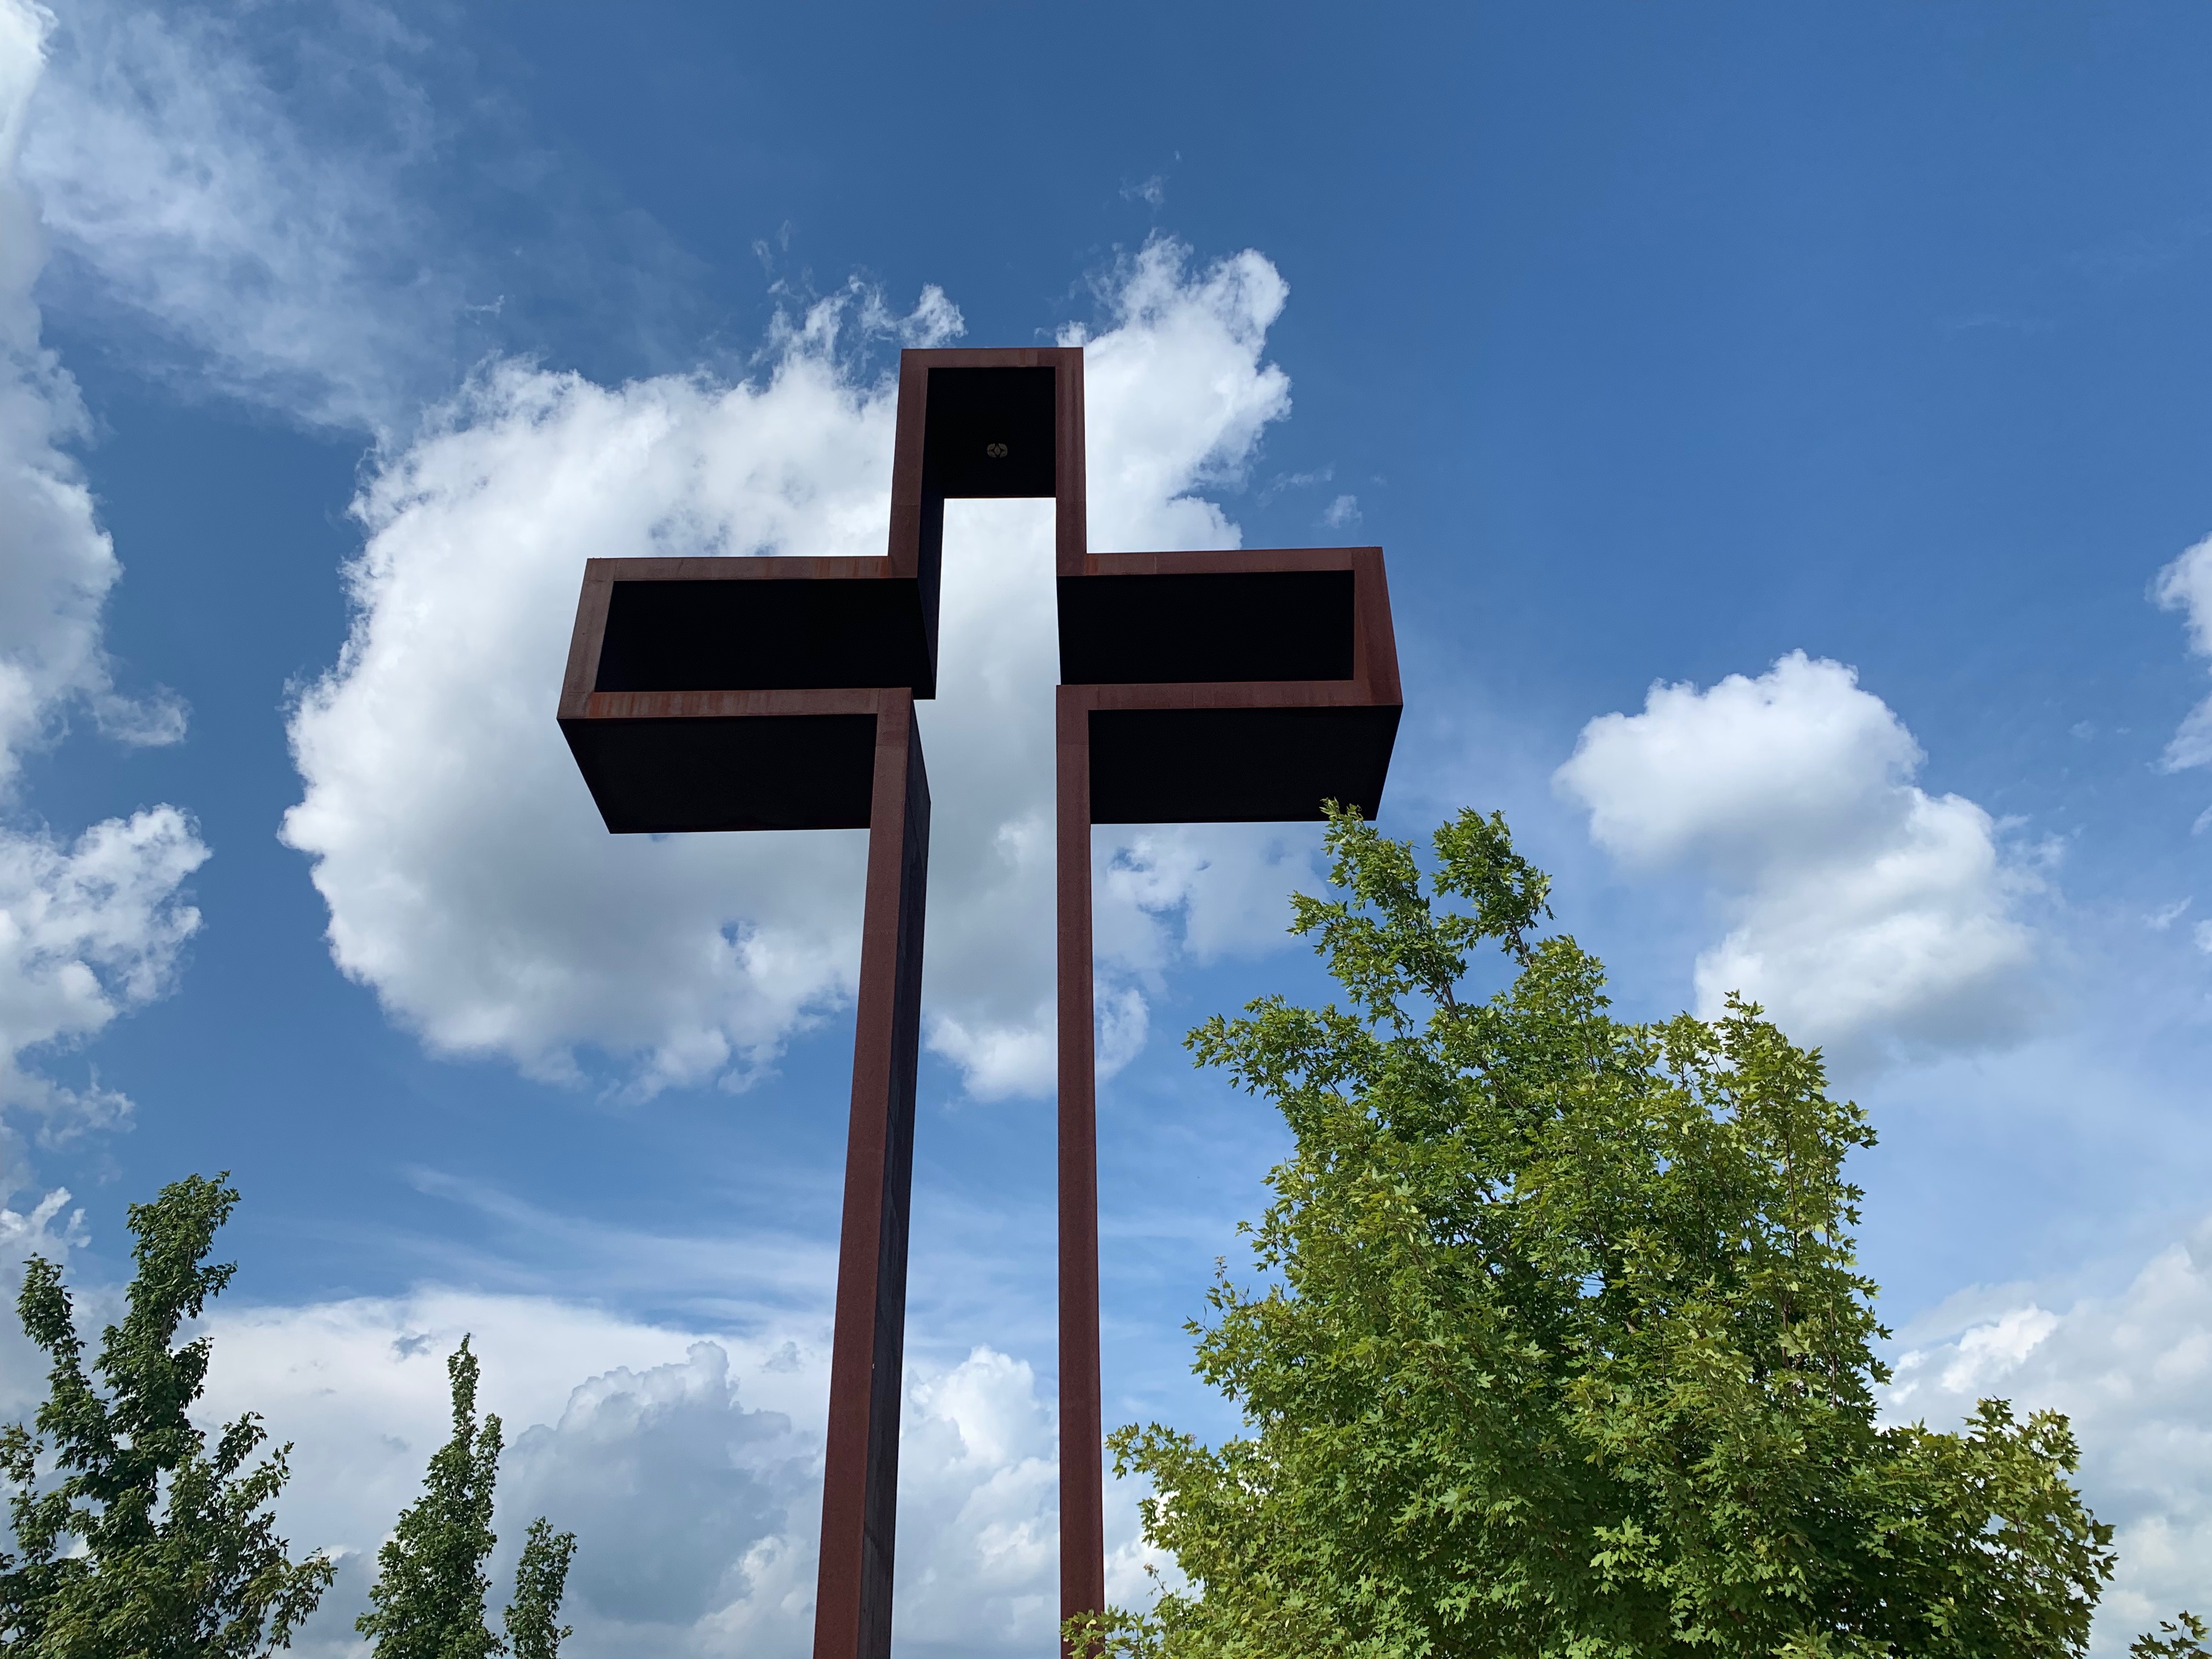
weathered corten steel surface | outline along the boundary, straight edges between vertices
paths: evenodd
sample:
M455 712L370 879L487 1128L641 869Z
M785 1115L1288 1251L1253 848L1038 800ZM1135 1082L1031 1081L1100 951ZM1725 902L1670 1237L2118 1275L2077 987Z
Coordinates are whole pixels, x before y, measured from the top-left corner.
M1055 502L1055 568L1064 574L1085 550L1083 357L1080 347L908 350L902 353L891 493L889 557L893 567L917 571L927 599L932 659L934 662L936 599L942 560L943 505L949 497L1050 496Z
M594 559L587 562L560 704L559 723L611 832L866 828L870 822L877 714L892 689L912 695L931 678L920 624L886 643L884 617L902 615L897 590L915 585L891 574L884 559L769 558ZM861 673L825 684L823 665ZM814 623L810 634L785 626L795 615ZM872 590L892 594L890 601L851 597Z
M897 589L885 560L594 560L588 562L560 709L560 723L605 822L613 832L866 827L869 841L830 1384L814 1652L823 1659L888 1659L890 1637L899 1427L930 804L912 687L896 680L921 662L919 625L908 635L881 626L891 606L854 590ZM830 619L810 638L761 628L760 617ZM861 686L823 684L832 671L856 671ZM757 593L775 597L757 608L741 601Z
M1327 800L1377 810L1402 704L1382 550L1376 548L1092 553L1087 549L1081 349L907 351L901 361L887 556L590 560L560 704L560 723L609 830L627 832L868 827L869 857L831 1384L815 1650L816 1659L886 1659L890 1638L897 1452L929 803L914 703L935 693L945 501L959 496L1053 498L1062 682L1055 693L1061 1595L1063 1618L1104 1605L1091 837L1094 823L1317 819Z
M1221 823L1317 818L1330 799L1376 814L1399 724L1398 658L1380 547L1238 550L1208 553L1090 553L1062 563L1060 580L1060 678L1055 720L1059 874L1060 1607L1063 1618L1106 1605L1106 1550L1099 1383L1097 1076L1091 984L1091 827L1096 823Z
M1087 556L1084 577L1061 580L1062 682L1086 692L1092 823L1277 821L1315 818L1331 799L1372 812L1379 804L1402 701L1380 548ZM1176 616L1175 623L1139 631L1097 626L1098 616L1118 622L1145 614ZM1140 592L1133 601L1117 592L1126 585Z
M876 761L833 1347L815 1639L817 1656L887 1656L890 1650L900 1412L930 802L911 693L895 691L877 720Z

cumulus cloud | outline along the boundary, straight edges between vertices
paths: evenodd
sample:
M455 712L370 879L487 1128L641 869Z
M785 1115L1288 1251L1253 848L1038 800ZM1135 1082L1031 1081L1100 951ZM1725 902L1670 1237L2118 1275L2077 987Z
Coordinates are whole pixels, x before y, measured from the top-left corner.
M759 1057L842 987L857 936L862 834L649 838L607 836L552 721L582 561L589 556L797 545L824 552L864 551L862 473L888 446L888 412L842 384L827 355L799 349L759 387L666 378L614 390L510 364L477 380L431 434L385 466L355 506L370 539L349 575L356 620L339 665L301 701L289 729L307 792L283 822L285 840L313 855L336 961L441 1051L504 1053L540 1077L573 1074L572 1046L588 1042L635 1058L644 1087L714 1077Z
M1218 505L1195 493L1209 486L1242 484L1265 428L1291 413L1288 377L1279 367L1261 362L1267 335L1287 303L1288 286L1269 259L1250 249L1194 272L1182 244L1159 238L1100 280L1094 291L1110 326L1096 335L1080 325L1061 330L1060 343L1085 347L1090 542L1094 550L1197 550L1238 546L1242 534Z
M104 726L127 741L159 744L181 737L181 713L167 693L138 705L118 695L100 641L102 608L121 571L110 539L100 526L80 469L63 447L88 434L88 419L73 380L41 340L42 320L33 292L47 256L47 238L36 201L21 181L21 156L43 70L46 17L21 0L0 6L0 787L13 784L23 752L50 736L52 724L73 702L90 708Z
M2021 1411L2051 1407L2069 1414L2082 1449L2080 1486L2099 1516L2117 1525L2118 1573L2100 1609L2093 1652L2118 1656L2130 1638L2184 1606L2202 1610L2212 1598L2205 1563L2212 1559L2212 1219L2151 1259L2118 1295L2075 1300L2061 1310L2019 1289L1963 1292L1925 1322L1898 1362L1885 1413L1894 1420L1922 1419L1938 1428L1955 1425L1980 1397L2009 1398Z
M1755 679L1733 674L1705 691L1686 684L1653 685L1641 714L1609 714L1589 723L1554 785L1589 811L1591 836L1632 869L1692 868L1719 893L1732 926L1697 958L1695 979L1699 1011L1711 1016L1733 991L1759 1002L1799 1039L1825 1044L1840 1063L1859 1063L1895 1048L1974 1047L2016 1036L2027 1013L2036 938L2017 914L2020 897L2039 884L2032 868L2005 853L1990 815L1963 796L1929 794L1912 781L1924 757L1905 725L1843 665L1793 652Z
M350 1623L364 1605L376 1549L448 1428L444 1358L466 1332L484 1364L483 1406L502 1415L509 1443L501 1469L494 1583L504 1583L528 1519L541 1512L580 1538L567 1609L576 1656L804 1655L811 1646L827 1378L827 1322L744 1336L653 1327L556 1300L428 1288L406 1297L210 1312L214 1353L204 1420L260 1410L277 1442L292 1441L295 1478L279 1517L295 1549L328 1547L339 1557L340 1579L297 1647L310 1656L356 1652ZM1056 1426L1053 1409L1028 1364L982 1346L952 1364L909 1359L902 1427L897 1589L900 1650L921 1656L1033 1652L1050 1646L1057 1603ZM1141 1592L1133 1499L1117 1492L1109 1510L1119 1596ZM11 1380L23 1399L35 1375Z
M539 1077L577 1077L597 1049L630 1091L753 1075L787 1037L848 997L856 962L863 835L608 837L551 720L582 562L591 555L881 555L885 532L895 385L860 374L842 340L854 329L940 339L957 326L957 310L934 289L904 319L858 289L825 300L778 332L767 372L752 382L668 376L612 388L511 362L489 369L372 478L355 507L368 539L349 575L356 620L340 663L302 698L289 728L305 789L283 835L313 859L336 960L438 1051L503 1054ZM983 1097L1051 1087L1051 690L1057 674L1048 503L954 502L948 513L939 697L921 716L934 801L927 993L929 1041ZM1288 381L1261 354L1287 290L1271 264L1254 252L1195 269L1181 246L1162 240L1121 264L1101 286L1102 330L1061 336L1085 345L1092 545L1103 548L1232 547L1238 530L1203 489L1240 481L1267 424L1288 412ZM1103 962L1101 1001L1124 1055L1141 1025L1142 984L1196 915L1204 952L1223 894L1239 882L1217 860L1184 856L1185 886L1134 895Z
M722 1346L693 1342L683 1360L636 1372L623 1367L591 1378L573 1391L556 1424L534 1425L514 1441L503 1474L509 1513L557 1515L579 1535L580 1558L571 1581L579 1610L607 1625L693 1626L708 1613L760 1601L770 1610L799 1588L790 1577L799 1498L811 1492L809 1449L795 1437L788 1415L745 1407ZM758 1630L729 1631L748 1650L759 1644Z
M2151 586L2152 597L2161 609L2182 612L2186 620L2192 653L2212 659L2212 538L2207 538L2190 548L2159 571ZM2169 742L2162 757L2163 769L2172 771L2212 763L2212 696L2209 696L2186 716Z
M1157 973L1182 961L1204 964L1228 957L1254 955L1281 942L1290 926L1290 890L1319 887L1310 864L1317 832L1285 824L1157 825L1121 833L1094 855L1094 888L1102 896L1097 944L1100 956L1133 974ZM1171 930L1158 925L1172 917Z
M118 693L101 639L102 609L122 570L78 466L64 446L84 435L86 417L74 382L41 339L41 319L32 293L45 258L44 229L18 167L43 67L48 16L21 0L0 0L0 808L17 808L16 822L0 827L0 1104L41 1112L49 1139L119 1115L128 1102L94 1084L75 1091L24 1067L24 1053L80 1040L163 990L199 915L180 897L183 882L207 855L187 815L167 805L94 825L70 843L20 815L20 772L25 754L57 738L70 710L86 709L108 735L131 744L169 743L182 735L182 707L166 693L135 701Z

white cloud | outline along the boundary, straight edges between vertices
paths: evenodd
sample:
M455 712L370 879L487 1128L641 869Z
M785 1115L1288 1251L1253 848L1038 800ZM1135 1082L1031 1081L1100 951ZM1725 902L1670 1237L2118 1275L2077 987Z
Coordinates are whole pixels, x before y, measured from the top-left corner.
M24 1261L34 1254L57 1262L67 1262L71 1251L88 1243L82 1209L72 1209L70 1190L57 1187L22 1211L0 1206L0 1281L12 1306ZM16 1318L0 1319L0 1418L19 1421L43 1398L50 1358L27 1338Z
M792 1536L818 1480L815 1448L794 1435L791 1416L744 1406L725 1347L703 1340L690 1345L684 1360L637 1371L619 1368L590 1378L574 1390L556 1424L533 1426L513 1439L503 1474L509 1516L556 1515L579 1536L580 1557L571 1579L577 1611L604 1625L688 1626L736 1603L770 1614L796 1588L786 1569L804 1554ZM752 1648L761 1632L731 1631Z
M1029 1364L979 1346L956 1367L910 1382L902 1426L896 1624L902 1646L921 1654L1048 1649L1058 1614L1058 1446L1054 1413L1040 1394Z
M1315 470L1277 474L1259 491L1258 499L1263 505L1289 489L1310 488L1331 481L1334 477L1334 467L1332 464Z
M441 133L426 97L405 72L429 46L380 5L359 3L323 13L313 31L234 11L75 1L63 7L21 161L76 300L139 319L173 350L167 371L181 384L245 398L313 423L386 430L408 418L421 386L449 386L466 295L459 269L424 262L415 251L434 246L413 173L438 163ZM301 121L303 112L344 121L343 145L325 143ZM139 373L162 370L143 347L132 354Z
M1977 804L1954 794L1931 796L1911 781L1924 757L1901 721L1844 665L1792 652L1756 679L1733 674L1704 692L1689 684L1654 684L1639 715L1609 714L1589 722L1554 784L1590 811L1591 836L1630 867L1690 866L1701 872L1724 900L1731 927L1696 961L1699 1011L1711 1015L1732 990L1763 1004L1784 1029L1853 1064L1892 1048L1974 1047L2015 1036L2029 1010L2027 975L2037 953L2034 935L2015 914L2020 896L2039 884L2033 873L2000 848L1996 822Z
M1156 976L1179 963L1208 963L1225 957L1250 957L1281 945L1289 936L1291 890L1321 890L1314 864L1320 847L1320 828L1276 824L1152 826L1120 833L1094 851L1094 892L1098 896L1096 950L1109 967L1155 985Z
M503 1052L540 1076L567 1075L578 1042L639 1057L643 1085L698 1080L757 1060L844 984L857 933L862 835L608 837L551 718L582 564L587 556L690 550L873 551L863 481L888 441L887 410L841 384L825 354L794 350L765 386L724 389L673 377L611 390L510 364L477 381L436 430L383 469L356 505L370 541L350 574L356 621L340 665L303 699L289 727L307 793L284 820L285 840L314 856L314 881L331 907L332 956L439 1050Z
M211 1312L215 1358L202 1420L263 1412L274 1440L293 1442L294 1480L280 1508L280 1528L297 1550L327 1547L341 1554L340 1580L297 1648L310 1656L356 1653L350 1630L374 1571L374 1553L448 1429L445 1358L465 1332L483 1364L483 1407L502 1415L509 1447L502 1465L493 1582L502 1592L525 1525L540 1512L580 1537L567 1607L575 1656L804 1655L811 1645L827 1376L827 1322L740 1337L650 1326L560 1301L427 1288L405 1297ZM1054 1413L1029 1364L983 1346L953 1364L908 1361L900 1477L897 1620L901 1651L924 1656L1036 1651L1049 1647L1057 1603L1057 1444ZM1115 1490L1109 1502L1117 1596L1139 1594L1142 1554L1131 1494ZM10 1379L18 1401L35 1386L35 1375Z
M510 1449L502 1468L495 1583L503 1592L525 1524L539 1512L580 1536L568 1608L575 1659L741 1652L767 1659L805 1653L811 1628L827 1366L828 1307L742 1334L652 1325L550 1297L491 1295L432 1286L400 1297L257 1308L217 1304L206 1322L216 1355L201 1421L262 1411L275 1440L293 1442L294 1480L280 1507L280 1528L297 1549L327 1547L341 1555L340 1579L298 1650L316 1659L357 1654L350 1624L362 1606L377 1546L447 1431L445 1357L466 1332L484 1364L483 1407L503 1416ZM2119 1572L2100 1612L2096 1653L2118 1656L2129 1637L2178 1607L2212 1602L2212 1220L2158 1255L2118 1295L2063 1301L2027 1287L1966 1291L1909 1328L1884 1416L1951 1426L1984 1395L2068 1413L2082 1447L2081 1488L2098 1516L2118 1525ZM1049 1648L1055 1591L1057 1440L1048 1389L1021 1358L980 1346L953 1364L908 1358L902 1450L898 1612L901 1650L921 1656L1031 1653ZM1127 1604L1146 1594L1133 1489L1109 1486L1109 1595ZM55 1226L69 1200L56 1193L32 1216L0 1215L0 1255L68 1245ZM0 1396L12 1413L37 1396L41 1366L18 1340L0 1343Z
M32 291L45 258L44 233L17 167L44 62L47 15L20 0L0 0L0 805L14 805L25 753L57 738L71 708L87 708L106 734L131 744L172 742L182 735L182 708L166 693L135 702L117 693L101 636L101 611L122 571L78 467L62 446L83 436L86 418L73 381L40 338L41 319ZM162 991L199 915L179 896L183 881L208 855L186 815L165 805L94 825L69 845L40 824L0 826L0 1106L28 1107L44 1115L49 1137L114 1118L129 1103L95 1085L73 1091L22 1067L25 1051L82 1039ZM0 1176L0 1190L21 1178L14 1170Z
M1249 250L1197 272L1187 269L1188 251L1172 240L1157 240L1115 270L1097 291L1112 325L1095 337L1080 327L1062 330L1060 343L1085 346L1090 544L1094 550L1229 548L1241 544L1241 534L1218 505L1194 493L1206 486L1241 483L1266 426L1290 415L1289 378L1278 366L1261 362L1266 335L1287 303L1288 286L1266 257Z
M95 1033L121 1012L144 1004L167 989L179 950L199 926L200 913L179 897L183 881L209 856L187 817L173 807L161 806L94 825L66 850L42 835L0 835L0 1101L35 1108L46 1116L49 1138L112 1119L129 1107L122 1097L96 1087L75 1091L18 1068L17 1059L26 1049Z
M958 313L933 289L911 319L892 319L860 290L825 301L781 334L767 378L739 385L667 376L612 389L511 363L490 369L372 479L356 507L369 539L350 576L356 621L341 663L303 699L289 729L306 790L283 834L313 859L336 959L439 1051L502 1053L540 1077L574 1075L582 1046L611 1054L631 1090L745 1076L795 1030L848 994L857 953L861 835L608 837L551 720L580 574L586 556L674 552L879 555L884 535L895 388L856 378L839 348L841 327L945 335ZM949 512L939 698L921 714L934 810L926 989L930 1042L982 1097L1045 1091L1052 1085L1051 685L1057 677L1048 505L968 501ZM1194 270L1179 245L1158 240L1120 266L1100 292L1109 327L1085 342L1092 545L1103 549L1234 546L1238 531L1201 488L1240 479L1266 425L1288 411L1287 380L1261 355L1287 290L1271 264L1252 252ZM1172 951L1184 901L1152 890L1132 919L1101 919L1101 935L1161 938L1110 956L1103 1006L1126 1039L1143 1005L1129 977ZM1202 952L1232 884L1189 859Z
M2012 1372L2057 1328L2057 1316L2033 1304L2006 1310L1994 1322L1973 1326L1958 1337L1951 1357L1940 1376L1940 1384L1945 1390L1977 1399Z
M2069 1415L2082 1450L2080 1486L2097 1515L2118 1526L2118 1568L2100 1613L2094 1652L2118 1656L2130 1639L2182 1606L2204 1611L2212 1598L2212 1220L2160 1253L2116 1296L2081 1299L2058 1312L2040 1305L2032 1293L1953 1298L1972 1310L1966 1327L1920 1332L1898 1363L1885 1413L1894 1419L1922 1419L1940 1428L1955 1424L1981 1396L2009 1398L2020 1411L2053 1407Z
M2212 536L2186 550L2160 571L2151 585L2152 597L2161 609L2181 611L2186 617L2191 652L2212 659ZM2166 770L2177 770L2212 763L2212 696L2209 696L2187 715L2166 746L2161 763Z
M127 741L161 743L181 736L181 714L166 693L144 708L117 696L100 638L101 608L121 572L110 539L100 526L80 469L61 447L87 435L88 422L75 382L41 341L41 319L33 290L46 258L46 239L35 201L21 183L20 161L44 66L45 16L21 0L0 3L0 788L13 783L23 751L48 738L52 724L71 702L82 701L112 732Z
M1361 515L1356 495L1340 494L1334 498L1324 509L1322 515L1323 522L1332 530L1341 530L1356 526L1360 522Z

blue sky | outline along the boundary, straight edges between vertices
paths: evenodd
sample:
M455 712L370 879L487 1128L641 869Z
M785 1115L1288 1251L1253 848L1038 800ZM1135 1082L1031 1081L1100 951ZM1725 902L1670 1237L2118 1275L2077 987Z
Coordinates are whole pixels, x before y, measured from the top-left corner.
M2194 113L2210 20L2186 6L1389 9L943 3L898 8L0 4L0 1084L10 1252L64 1249L88 1288L123 1275L122 1206L187 1170L229 1167L242 1189L213 1403L257 1406L299 1444L290 1535L350 1553L309 1651L347 1652L367 1560L440 1431L441 1354L471 1329L511 1433L507 1534L537 1505L580 1530L579 1653L804 1650L858 904L856 836L609 842L551 726L580 563L592 553L878 550L895 354L902 343L1088 342L1093 547L1382 544L1408 698L1385 823L1414 836L1462 804L1504 808L1638 1016L1755 990L1874 1115L1863 1250L1898 1334L1895 1411L1943 1422L1990 1391L2075 1413L2090 1499L2123 1530L2100 1650L2212 1589L2212 1297L2206 1076L2212 989L2212 729L2187 723L2212 689L2212 141ZM1046 520L1024 504L975 504L948 535L945 695L923 717L937 798L898 1642L907 1655L1049 1650L1054 1543L1044 688L1051 679ZM1186 1319L1284 1140L1266 1109L1188 1070L1180 1031L1267 988L1320 994L1311 959L1279 935L1288 888L1315 879L1305 830L1100 834L1108 1415L1229 1426L1184 1371ZM1130 1494L1114 1498L1115 1585L1141 1585ZM36 1366L0 1349L0 1390L27 1399Z

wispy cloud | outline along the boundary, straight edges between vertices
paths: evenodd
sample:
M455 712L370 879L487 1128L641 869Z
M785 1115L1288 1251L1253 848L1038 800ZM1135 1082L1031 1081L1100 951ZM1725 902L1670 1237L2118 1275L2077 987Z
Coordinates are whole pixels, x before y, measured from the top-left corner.
M2050 332L2056 325L2048 319L1993 313L1979 313L1946 319L1942 326L1948 332L1961 333L1985 331L2032 335Z
M2212 537L2194 544L2160 570L2151 583L2150 596L2160 609L2181 612L2186 620L2191 653L2212 659ZM2212 764L2212 696L2209 696L2186 715L2165 749L2161 764L2165 770L2172 771Z
M422 405L450 396L470 365L494 353L528 353L586 364L613 379L695 364L716 322L701 310L703 268L635 204L621 201L588 158L561 151L442 33L439 17L363 0L331 9L222 6L191 0L152 9L118 0L64 0L27 130L21 166L57 255L42 290L82 334L180 398L238 399L307 425L395 441L411 432ZM618 240L599 234L611 216L623 225Z
M422 179L440 162L441 124L414 75L431 44L374 3L319 14L313 30L248 13L79 1L66 9L30 118L21 167L60 260L55 274L70 305L137 325L133 365L189 391L241 397L313 423L387 432L405 424L422 397L449 385L469 302L487 301L457 264L439 258Z
M1313 470L1275 474L1261 489L1258 498L1263 505L1288 491L1315 487L1333 481L1334 471L1333 465Z

